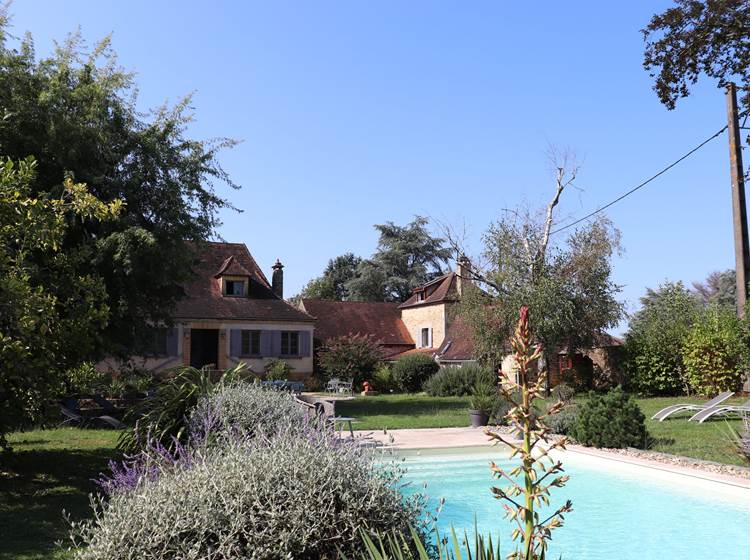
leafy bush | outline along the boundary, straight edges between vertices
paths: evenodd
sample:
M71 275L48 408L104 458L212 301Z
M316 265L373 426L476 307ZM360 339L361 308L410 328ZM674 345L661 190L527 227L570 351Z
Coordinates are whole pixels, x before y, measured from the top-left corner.
M479 382L489 383L491 384L497 382L497 376L493 371L475 364L469 364L459 367L443 367L425 382L423 388L431 396L437 396L441 397L452 396L466 396L471 394L474 386Z
M287 380L293 368L284 360L277 358L273 358L267 362L264 367L265 379L269 381L282 380Z
M304 425L307 420L306 412L294 400L290 393L266 389L256 383L233 382L222 385L200 399L190 416L189 426L191 435L199 437L205 435L215 439L224 440L228 437L236 437L240 435L246 438L262 436L267 438L272 437L291 428Z
M573 426L571 432L572 437L580 443L587 446L614 448L634 447L641 448L645 447L647 435L644 415L631 395L626 394L621 388L617 387L602 395L590 392L587 400L580 406L578 417Z
M356 385L366 380L370 380L382 359L382 350L378 342L374 337L367 335L349 335L334 338L327 341L325 345L318 352L318 362L327 378L337 377L347 379L352 379Z
M545 423L552 433L560 435L571 435L572 430L578 419L579 411L577 406L571 405L567 405L555 414L550 415L545 418Z
M99 392L102 388L106 386L109 380L109 376L97 370L92 362L84 362L78 366L65 371L63 378L63 383L68 394L79 394L88 395Z
M375 371L372 377L372 383L374 390L383 393L388 393L397 390L397 388L394 382L391 367L385 363L381 363Z
M741 387L747 363L748 346L743 333L743 326L741 320L737 318L733 310L713 307L706 311L695 324L687 336L683 348L683 359L688 381L692 389L699 394L712 395L725 391L736 391Z
M378 466L370 454L354 445L342 443L331 430L320 430L315 437L302 437L289 431L269 441L228 441L227 445L192 454L189 461L173 463L153 480L143 480L130 491L113 493L107 501L101 497L94 502L94 518L73 525L72 536L77 560L99 560L185 558L219 560L241 558L277 559L286 558L324 559L354 554L361 548L360 530L409 534L412 527L418 527L424 501L419 495L405 501L398 489L400 470Z
M665 283L656 290L648 290L647 294L641 299L642 307L631 320L625 342L627 361L626 365L632 387L637 392L650 395L675 395L684 393L688 387L682 356L682 349L688 334L701 312L701 306L695 295L679 283Z
M485 413L489 416L491 415L496 407L496 402L499 397L499 392L496 386L492 384L481 382L477 382L473 388L471 393L471 397L469 403L469 409Z
M132 408L126 416L125 421L134 421L134 425L122 432L118 440L118 449L131 453L138 451L152 439L168 447L172 445L175 440L184 442L187 438L186 423L191 411L202 398L210 393L216 385L207 373L192 367L180 367L173 370L171 378L157 388L155 395ZM219 383L236 379L241 375L244 365L240 364L224 373Z
M566 404L570 403L576 392L574 388L564 383L561 383L554 387L552 391L553 395L561 402Z
M410 393L419 392L427 379L438 371L439 365L435 362L433 358L425 354L415 353L417 354L408 354L398 359L392 366L392 371L394 382L401 391Z

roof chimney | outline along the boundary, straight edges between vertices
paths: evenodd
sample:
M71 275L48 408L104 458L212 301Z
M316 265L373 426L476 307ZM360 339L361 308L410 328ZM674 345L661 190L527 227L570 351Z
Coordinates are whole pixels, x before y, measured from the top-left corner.
M473 282L471 271L471 264L469 260L465 255L462 254L458 256L456 272L457 277L456 286L459 297L463 296L463 288Z
M283 299L283 266L278 259L272 268L273 272L272 277L272 289L275 295L276 295L281 299Z

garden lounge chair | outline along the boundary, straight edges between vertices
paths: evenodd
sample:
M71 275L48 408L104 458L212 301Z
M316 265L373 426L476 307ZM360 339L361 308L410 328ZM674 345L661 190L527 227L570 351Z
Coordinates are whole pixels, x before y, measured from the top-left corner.
M720 415L722 416L730 414L750 414L750 399L743 404L738 406L726 405L720 404L703 410L692 416L688 421L696 421L702 423L714 415Z
M672 405L660 410L650 418L660 421L664 421L668 417L678 412L693 411L701 412L702 411L717 406L731 397L734 393L730 391L720 394L706 403L704 404L693 404L685 403Z
M69 424L81 427L85 427L90 424L98 422L106 425L114 429L124 429L126 426L119 420L113 417L106 415L97 416L89 419L84 417L78 407L77 402L73 399L65 399L60 406L64 419L62 423L64 425Z

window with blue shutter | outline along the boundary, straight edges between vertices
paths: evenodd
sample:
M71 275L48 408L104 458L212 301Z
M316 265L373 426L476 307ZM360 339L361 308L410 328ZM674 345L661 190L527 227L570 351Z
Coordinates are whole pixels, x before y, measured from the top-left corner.
M272 333L273 331L264 330L260 332L260 355L264 357L269 357L273 356L273 348Z
M230 351L229 353L231 357L240 357L241 353L241 333L243 332L239 329L230 329Z
M166 337L166 355L171 357L178 356L178 351L179 329L176 327L172 327L167 330Z
M299 331L281 331L281 356L299 356Z
M299 331L299 337L300 357L309 357L311 354L310 331Z

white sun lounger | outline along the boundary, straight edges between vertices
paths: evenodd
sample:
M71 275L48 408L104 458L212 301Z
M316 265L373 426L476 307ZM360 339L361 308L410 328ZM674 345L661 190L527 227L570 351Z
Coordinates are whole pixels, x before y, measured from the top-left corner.
M750 414L750 399L743 404L738 406L726 405L722 405L722 404L705 409L692 416L688 421L696 421L702 423L709 418L715 415L739 414L746 413Z
M710 408L715 407L730 398L734 393L730 391L720 394L704 404L693 404L685 403L668 406L654 414L651 419L662 421L675 413L687 411L695 411L700 412Z

